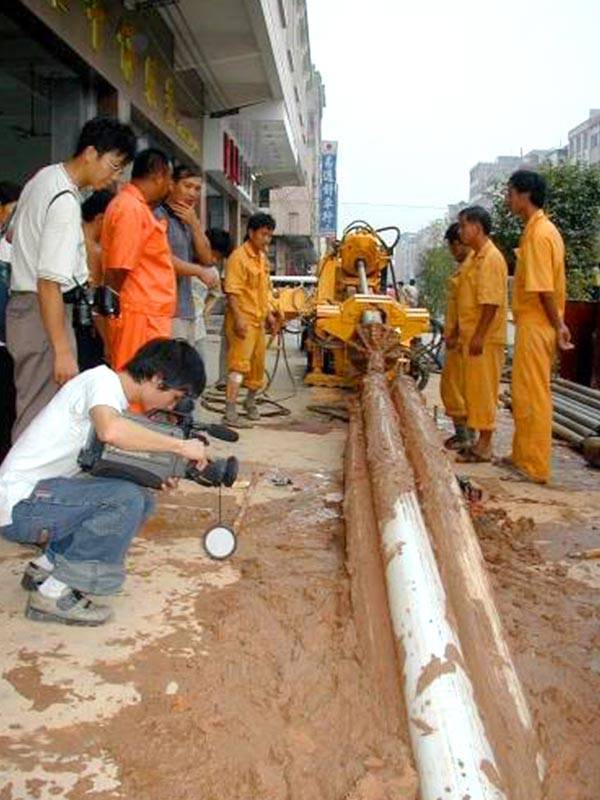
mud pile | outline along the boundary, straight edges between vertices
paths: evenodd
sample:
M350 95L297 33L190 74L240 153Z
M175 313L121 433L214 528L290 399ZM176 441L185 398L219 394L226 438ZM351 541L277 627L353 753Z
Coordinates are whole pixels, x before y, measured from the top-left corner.
M544 562L533 543L534 537L539 535L531 519L523 518L512 521L502 509L490 508L481 510L473 519L489 569L498 606L502 616L508 642L527 695L548 765L544 789L546 800L597 800L600 792L600 761L597 754L600 737L599 671L600 630L596 590L584 583L568 579L564 563Z

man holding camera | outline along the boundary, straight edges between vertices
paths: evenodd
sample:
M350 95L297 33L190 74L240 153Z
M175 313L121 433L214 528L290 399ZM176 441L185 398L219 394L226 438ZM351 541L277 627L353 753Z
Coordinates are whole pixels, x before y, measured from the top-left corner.
M87 371L68 381L25 430L0 467L0 533L8 540L45 547L44 554L27 565L21 585L30 592L25 614L30 619L75 625L98 626L111 617L110 607L92 600L87 596L117 592L125 579L124 560L131 541L154 507L150 492L127 480L78 475L78 457L93 428L99 441L123 450L175 454L203 468L206 464L205 445L197 439L181 439L153 431L121 415L133 403L144 412L173 409L183 397L197 398L206 386L203 362L194 349L184 341L158 338L144 345L119 373L103 365Z
M89 187L101 189L112 183L135 153L135 136L129 127L114 119L96 118L87 122L82 129L73 157L64 163L54 164L41 169L24 187L15 213L12 240L11 296L7 310L7 344L15 364L15 381L17 392L17 416L13 431L13 442L63 384L78 373L76 347L68 303L73 297L71 291L87 281L86 257L81 223L80 190Z

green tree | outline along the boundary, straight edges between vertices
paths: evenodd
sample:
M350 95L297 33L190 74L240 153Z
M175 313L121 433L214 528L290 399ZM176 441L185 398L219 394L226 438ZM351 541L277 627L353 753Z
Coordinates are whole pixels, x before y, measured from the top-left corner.
M590 272L593 266L600 261L600 167L575 164L546 165L540 166L540 172L547 179L548 193L546 211L561 233L565 242L568 294L571 299L586 299L590 285ZM521 222L509 213L505 203L506 182L496 186L492 193L492 212L494 227L493 238L504 253L510 266L515 266L514 250L517 246L522 229Z
M420 257L421 270L418 277L418 281L420 293L420 305L427 307L433 317L439 319L443 317L446 304L448 279L455 268L454 260L445 245L438 245L425 250Z

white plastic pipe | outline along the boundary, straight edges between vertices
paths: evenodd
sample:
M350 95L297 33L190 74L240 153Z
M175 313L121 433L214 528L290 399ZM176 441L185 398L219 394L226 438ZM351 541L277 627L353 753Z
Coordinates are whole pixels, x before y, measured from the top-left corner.
M447 603L436 562L415 493L409 492L399 496L395 503L393 518L380 527L386 570L388 596L394 631L404 655L404 690L413 752L419 775L421 800L464 800L506 800L492 751L479 715L470 680L465 670L459 641L447 618Z

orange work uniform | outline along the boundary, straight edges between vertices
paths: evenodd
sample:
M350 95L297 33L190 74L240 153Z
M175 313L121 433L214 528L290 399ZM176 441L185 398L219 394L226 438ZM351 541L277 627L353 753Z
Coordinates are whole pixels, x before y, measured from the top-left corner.
M506 341L508 293L507 285L508 273L505 259L493 242L489 239L478 253L473 253L461 274L457 298L460 344L463 355L464 383L464 395L467 414L467 426L476 430L494 430L501 373L504 361L504 349ZM469 355L469 345L478 325L483 305L493 305L497 307L494 317L485 335L482 354L475 356Z
M552 401L550 385L552 365L556 349L556 333L545 312L539 297L540 292L553 293L559 316L564 317L566 286L564 257L565 251L561 235L542 210L538 210L528 221L519 243L513 291L513 313L516 329L512 377L512 404L515 429L512 450L513 463L537 481L546 482L551 476Z
M443 369L441 374L440 389L441 398L446 414L455 420L466 420L466 408L464 398L464 381L461 349L458 345L451 349L446 349ZM467 268L470 255L449 278L447 286L447 305L444 326L444 336L450 336L458 325L458 315L457 300L460 277L463 269Z
M107 331L111 365L116 370L122 369L142 345L156 337L171 337L172 321L176 304L176 279L166 232L167 220L157 220L139 189L134 184L126 184L109 205L103 222L101 242L104 273L111 269L128 270L120 292L120 314L118 318L108 320Z
M268 263L264 252L257 253L248 241L233 251L226 264L224 289L226 294L236 298L239 311L247 327L246 335L243 339L235 334L233 313L227 308L225 319L225 332L228 348L228 371L241 373L244 377L244 385L249 389L255 391L260 389L264 382L266 347L265 322L269 311L270 281Z

